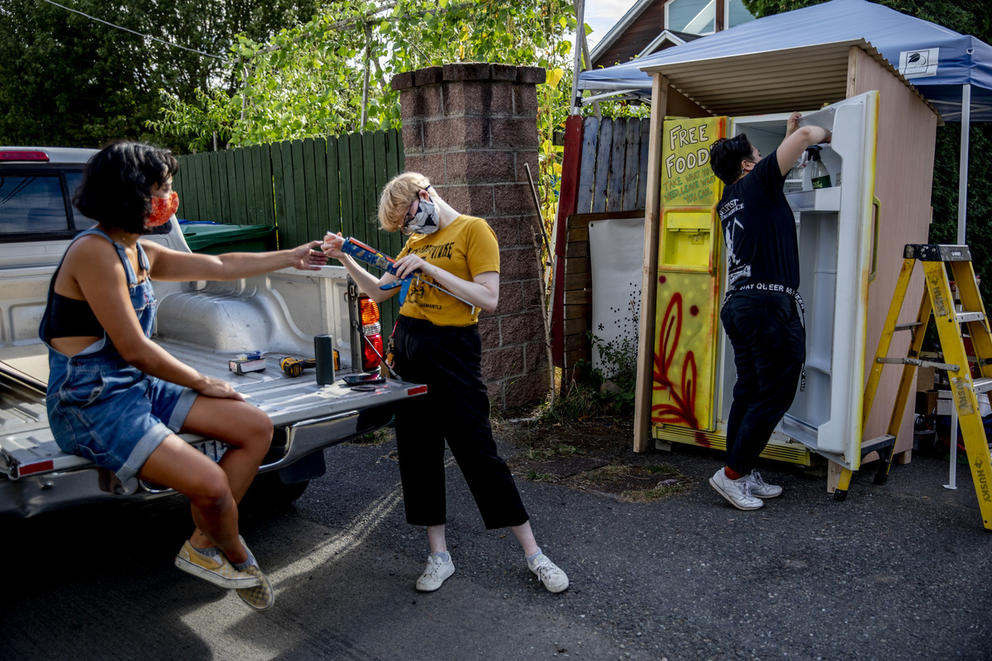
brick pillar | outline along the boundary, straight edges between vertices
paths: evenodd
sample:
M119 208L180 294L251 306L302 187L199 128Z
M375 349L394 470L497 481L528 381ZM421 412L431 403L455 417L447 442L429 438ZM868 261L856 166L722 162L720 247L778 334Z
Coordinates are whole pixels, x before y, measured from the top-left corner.
M528 162L533 177L538 173L538 147L536 85L545 81L544 69L483 63L463 63L428 68L396 75L390 83L400 93L406 170L424 173L447 202L459 212L485 218L496 233L501 248L500 302L496 312L480 314L480 330L483 342L482 369L495 408L510 408L544 398L547 391L548 368L541 308L540 268L532 239L540 222L523 165Z

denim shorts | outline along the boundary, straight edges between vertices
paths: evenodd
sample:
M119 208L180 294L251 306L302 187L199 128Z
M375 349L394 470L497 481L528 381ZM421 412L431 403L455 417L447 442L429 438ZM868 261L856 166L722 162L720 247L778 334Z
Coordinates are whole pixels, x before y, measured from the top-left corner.
M196 391L145 374L121 359L113 360L104 355L67 358L53 351L50 356L52 379L46 401L50 426L57 443L63 451L89 459L98 466L112 470L122 482L136 476L147 459L169 434L180 430L197 396Z

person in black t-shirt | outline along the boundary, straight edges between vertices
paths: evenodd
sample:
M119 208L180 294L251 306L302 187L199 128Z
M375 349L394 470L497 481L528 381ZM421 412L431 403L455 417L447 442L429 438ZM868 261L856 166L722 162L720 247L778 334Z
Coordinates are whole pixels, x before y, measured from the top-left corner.
M718 208L728 254L728 276L721 320L734 349L737 375L726 432L727 462L709 481L712 487L738 509L751 510L763 507L763 499L781 495L782 487L765 483L754 467L773 430L792 403L805 359L805 334L802 318L802 301L798 293L799 282L798 249L793 213L783 193L784 178L806 147L831 140L830 130L815 126L799 127L799 112L788 118L786 137L774 153L764 159L744 134L716 141L710 148L710 167L726 186Z

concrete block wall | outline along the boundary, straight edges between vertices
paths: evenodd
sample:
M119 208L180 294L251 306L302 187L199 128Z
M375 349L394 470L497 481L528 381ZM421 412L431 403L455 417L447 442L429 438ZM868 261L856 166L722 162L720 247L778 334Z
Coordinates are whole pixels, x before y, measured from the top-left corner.
M390 83L400 93L406 170L424 173L448 203L462 213L485 218L495 231L500 244L501 269L499 306L495 312L480 314L480 328L483 344L482 370L494 408L506 409L543 399L547 392L548 366L541 306L540 266L532 240L540 222L523 164L528 163L533 177L538 174L537 85L545 81L544 69L485 63L458 63L399 74Z

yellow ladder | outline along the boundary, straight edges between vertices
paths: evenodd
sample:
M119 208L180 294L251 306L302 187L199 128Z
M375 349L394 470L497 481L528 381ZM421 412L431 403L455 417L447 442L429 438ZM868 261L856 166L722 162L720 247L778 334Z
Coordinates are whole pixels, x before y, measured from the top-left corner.
M892 459L892 452L917 366L930 366L946 370L985 529L992 529L992 462L976 394L992 391L992 336L967 245L907 244L904 250L904 260L872 365L864 395L863 426L867 421L885 364L903 364L903 370L886 435L862 443L862 457L873 451L880 451L883 457L875 482L884 482ZM917 260L922 264L926 285L916 322L898 325L898 319ZM920 360L919 355L931 315L936 325L944 363ZM889 357L888 352L894 332L907 330L912 334L907 357ZM963 338L962 324L971 339L980 377L973 379ZM842 500L850 484L851 471L844 469L834 496ZM959 293L962 311L956 311L948 275L948 268Z

